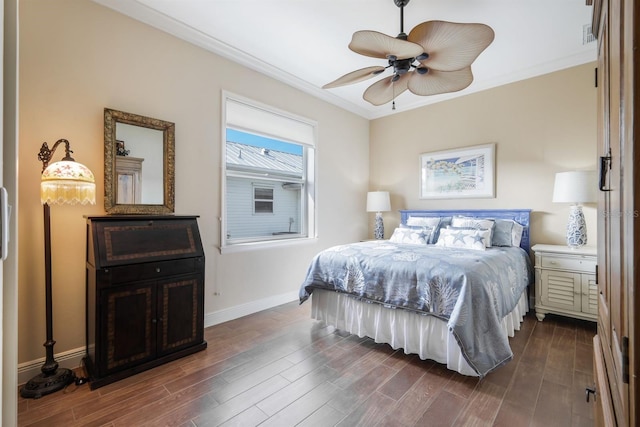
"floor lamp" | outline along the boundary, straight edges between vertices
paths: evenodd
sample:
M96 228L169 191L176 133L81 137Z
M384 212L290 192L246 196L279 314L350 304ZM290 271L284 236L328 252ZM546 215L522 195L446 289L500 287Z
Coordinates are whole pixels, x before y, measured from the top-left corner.
M44 164L41 177L41 200L44 211L44 238L45 272L46 328L46 341L44 345L46 352L45 362L41 368L41 373L28 381L20 390L21 396L27 398L38 398L61 389L75 381L75 374L71 370L64 368L58 368L58 364L55 360L53 348L55 343L53 339L52 306L51 249L50 214L50 204L95 204L95 180L91 171L85 166L74 161L71 156L70 143L64 139L59 139L50 150L48 146L44 141L37 158ZM65 157L60 161L50 164L49 163L56 149L61 144L65 144Z

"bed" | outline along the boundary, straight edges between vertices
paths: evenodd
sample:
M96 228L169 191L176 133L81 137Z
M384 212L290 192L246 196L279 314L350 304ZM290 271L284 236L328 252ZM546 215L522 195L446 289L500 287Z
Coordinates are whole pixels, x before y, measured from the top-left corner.
M311 317L343 331L403 349L406 354L416 354L422 359L434 360L463 375L482 377L513 358L507 339L517 331L528 309L528 286L535 280L530 255L529 229L530 209L500 209L496 210L401 210L401 223L389 240L368 241L337 246L321 251L312 260L306 277L300 288L300 304L311 298Z

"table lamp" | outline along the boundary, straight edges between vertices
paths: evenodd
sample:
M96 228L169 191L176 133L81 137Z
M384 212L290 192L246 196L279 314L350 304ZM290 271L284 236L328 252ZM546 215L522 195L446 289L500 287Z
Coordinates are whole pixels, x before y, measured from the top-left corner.
M367 197L367 212L376 212L374 234L375 239L379 240L384 238L384 226L382 216L382 212L386 211L390 211L390 200L389 193L385 191L375 191L373 192L368 192Z
M597 185L596 176L594 171L570 171L556 173L553 196L553 202L558 203L571 203L567 229L566 239L568 247L576 249L587 244L587 233L586 224L581 204L584 203L592 203L596 202L596 193Z

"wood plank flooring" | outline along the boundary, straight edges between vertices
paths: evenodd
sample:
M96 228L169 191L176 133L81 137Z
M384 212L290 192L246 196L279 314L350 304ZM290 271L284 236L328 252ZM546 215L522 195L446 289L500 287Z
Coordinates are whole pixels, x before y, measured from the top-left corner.
M395 351L386 345L342 333L310 319L310 303L299 305L294 302L206 329L207 350L92 391L85 385L70 388L35 400L19 398L19 426L257 426L399 426L593 426L593 403L586 403L585 387L592 384L592 339L596 332L595 323L581 321L549 315L543 322L538 322L532 312L527 316L520 331L510 340L515 359L480 381L449 371L439 364Z

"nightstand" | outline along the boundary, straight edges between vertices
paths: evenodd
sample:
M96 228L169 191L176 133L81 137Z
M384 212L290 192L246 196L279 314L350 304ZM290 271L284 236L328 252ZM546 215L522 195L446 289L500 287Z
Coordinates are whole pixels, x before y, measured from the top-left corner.
M547 313L558 314L586 320L596 321L598 313L596 275L597 253L596 248L587 246L576 249L558 245L535 244L531 249L535 252L535 306L537 320L542 321Z

